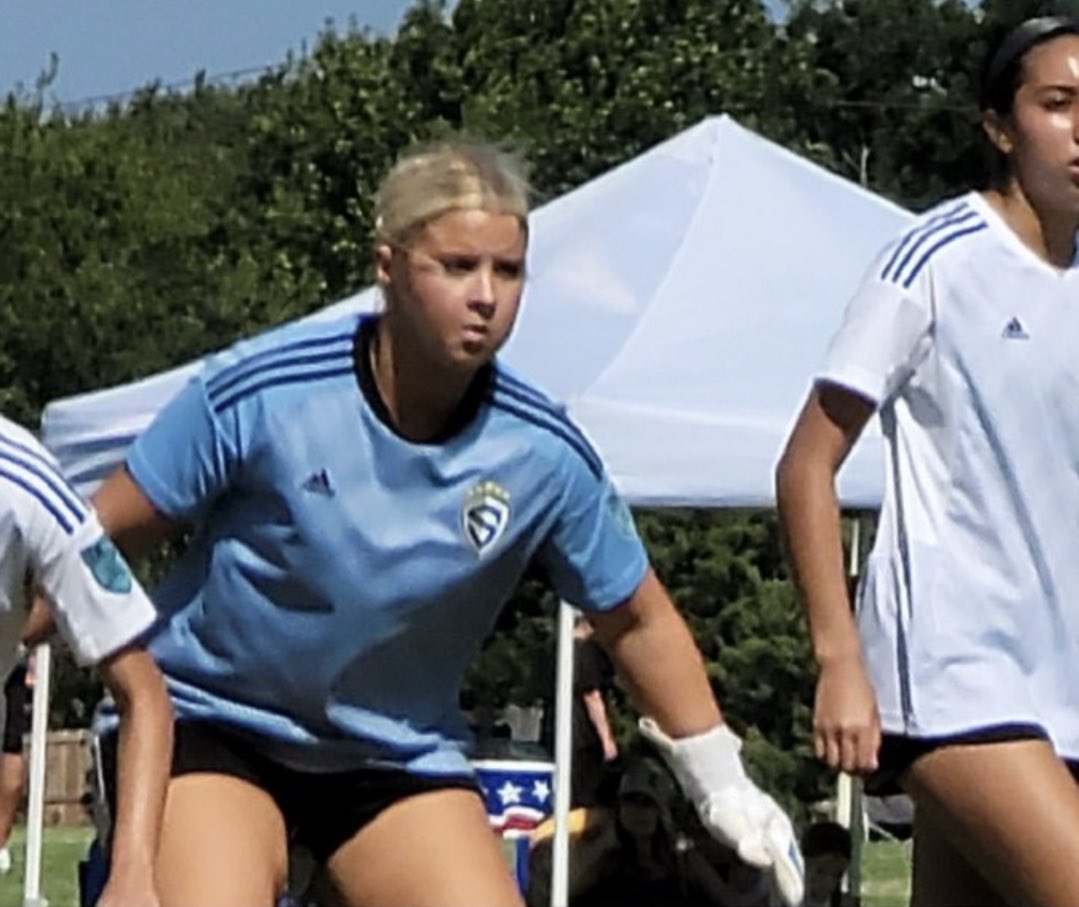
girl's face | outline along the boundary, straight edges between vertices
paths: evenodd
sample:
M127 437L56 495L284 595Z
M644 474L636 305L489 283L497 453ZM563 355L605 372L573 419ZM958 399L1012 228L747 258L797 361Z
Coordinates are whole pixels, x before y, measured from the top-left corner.
M1064 35L1033 48L1026 56L1022 65L1022 82L1016 94L1011 114L1005 117L992 113L987 116L986 127L993 142L1010 158L1013 174L1026 195L1035 206L1079 214L1079 36Z
M376 250L377 273L397 325L407 336L401 338L433 365L441 369L475 371L491 359L507 339L515 321L524 284L526 236L516 216L479 210L452 210L430 221L404 249L381 245Z

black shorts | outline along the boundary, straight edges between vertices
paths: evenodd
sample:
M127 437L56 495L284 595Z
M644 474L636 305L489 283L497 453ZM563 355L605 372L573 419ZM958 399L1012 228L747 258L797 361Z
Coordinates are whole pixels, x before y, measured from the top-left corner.
M31 703L29 690L26 684L27 668L20 664L9 676L4 686L5 708L2 741L0 741L0 752L7 754L22 754L24 750L24 737L29 728Z
M953 735L919 738L884 733L878 758L879 768L864 781L864 792L871 796L891 796L902 792L901 776L919 758L938 749L949 746L986 744L1031 739L1048 740L1048 734L1039 724L1012 723L982 727ZM1064 760L1073 776L1079 783L1079 761Z
M408 797L437 790L463 789L480 793L476 780L469 776L423 776L381 766L331 773L299 771L264 756L256 739L211 722L181 721L176 723L172 777L208 772L238 778L259 787L273 798L284 818L290 842L304 845L321 864L385 809ZM111 815L115 815L115 733L102 740L102 760Z

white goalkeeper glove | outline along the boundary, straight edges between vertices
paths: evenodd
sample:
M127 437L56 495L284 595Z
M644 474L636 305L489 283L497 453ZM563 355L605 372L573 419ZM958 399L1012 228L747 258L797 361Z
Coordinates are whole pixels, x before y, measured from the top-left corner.
M695 807L704 826L716 839L734 849L745 863L772 872L779 892L785 903L794 907L802 903L804 892L804 867L791 821L774 800L758 788L746 774L740 756L741 741L725 724L698 735L675 740L667 736L651 718L642 718L639 723L641 733L658 749L686 796Z

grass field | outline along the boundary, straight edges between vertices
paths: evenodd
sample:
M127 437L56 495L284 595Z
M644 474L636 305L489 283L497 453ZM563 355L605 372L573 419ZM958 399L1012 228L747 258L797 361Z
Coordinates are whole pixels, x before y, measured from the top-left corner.
M92 829L85 827L52 827L47 829L42 856L41 896L47 900L49 907L78 907L77 865L84 858L92 836ZM23 893L25 846L25 835L22 828L16 828L10 847L13 860L13 869L9 874L0 877L0 904L4 907L22 907Z
M47 829L43 855L42 894L51 907L78 907L77 864L85 855L91 836L90 828L55 827ZM888 842L872 842L865 849L863 868L863 903L868 907L904 907L907 902L909 887L909 851L901 845ZM0 879L0 904L4 907L21 907L23 890L24 836L22 829L17 829L12 843L13 871Z

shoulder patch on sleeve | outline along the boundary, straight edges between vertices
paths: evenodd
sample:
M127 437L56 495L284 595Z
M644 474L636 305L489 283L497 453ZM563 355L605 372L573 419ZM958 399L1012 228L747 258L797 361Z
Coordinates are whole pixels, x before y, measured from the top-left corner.
M609 483L605 491L607 509L616 529L623 538L632 539L637 535L634 518L630 509L624 500Z
M103 537L84 549L80 553L82 559L89 569L95 580L106 591L118 594L126 594L131 591L133 583L129 568L118 550L109 538Z

